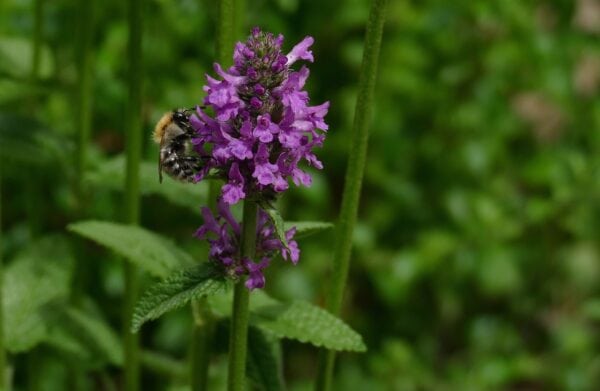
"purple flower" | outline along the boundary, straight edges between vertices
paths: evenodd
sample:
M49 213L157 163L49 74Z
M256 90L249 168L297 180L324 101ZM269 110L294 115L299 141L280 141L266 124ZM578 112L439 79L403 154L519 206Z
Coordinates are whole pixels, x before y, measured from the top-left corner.
M256 259L262 260L257 263L248 258L241 258L239 249L241 231L240 225L231 213L229 205L223 198L218 201L218 211L215 217L208 207L202 208L202 215L205 223L196 231L195 236L208 241L210 246L209 255L210 260L223 268L226 275L236 278L243 275L247 275L246 286L250 290L264 287L265 281L263 271L269 264L271 259L278 253L286 260L290 260L294 265L298 262L300 253L297 243L293 238L296 232L295 227L286 232L287 249L277 237L274 227L266 212L259 210L256 237Z
M304 87L309 74L308 67L302 66L297 72L290 67L298 61L314 61L313 53L310 49L314 41L313 37L306 37L287 54L281 50L285 38L254 28L246 42L236 44L233 57L235 65L225 70L218 64L214 65L215 77L207 75L206 79L204 107L198 107L190 122L197 132L193 142L196 152L205 158L203 167L196 177L199 181L209 173L224 179L226 183L222 189L223 200L230 205L248 197L259 200L264 193L271 197L288 189L290 180L296 185L310 186L312 182L311 175L298 166L303 163L318 169L323 168L313 152L314 148L322 146L328 126L324 119L329 107L329 102L314 106L309 106L310 98Z

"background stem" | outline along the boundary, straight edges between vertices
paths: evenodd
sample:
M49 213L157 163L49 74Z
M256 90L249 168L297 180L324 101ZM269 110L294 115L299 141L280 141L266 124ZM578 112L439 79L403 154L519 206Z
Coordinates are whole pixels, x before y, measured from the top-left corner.
M193 391L207 390L208 374L211 350L211 342L215 328L214 319L204 300L192 301L192 309L194 322L192 333L190 357L190 383ZM221 0L219 3L216 46L217 60L222 66L226 67L231 63L235 32L233 31L234 27L240 25L235 21L243 16L234 12L234 0ZM216 204L220 191L220 183L212 179L209 183L208 205L212 211L216 211ZM236 4L243 0L235 0Z
M247 345L247 339L249 311L249 291L246 287L243 278L235 284L233 305L230 332L228 386L228 391L244 391ZM257 214L257 206L255 202L249 201L244 202L242 233L241 238L241 254L242 258L247 257L253 259L255 254Z
M6 354L4 346L4 325L3 296L3 274L2 229L2 185L2 163L0 160L0 390L8 389L6 373Z
M352 235L357 218L362 182L366 160L370 121L372 113L374 89L377 72L379 54L386 12L387 0L372 0L369 18L367 23L362 64L359 81L359 90L355 110L355 114L349 159L346 172L340 215L338 220L333 260L333 269L332 280L327 298L327 307L329 311L336 315L340 313L349 268L352 245ZM316 389L322 391L331 389L331 385L335 356L333 351L320 350Z
M84 203L83 198L82 182L87 160L88 147L91 130L93 90L92 66L93 62L92 49L94 0L79 0L79 20L77 54L78 78L76 101L77 121L76 126L77 140L77 144L75 160L75 194L78 208L81 212Z
M126 130L127 134L126 141L126 152L127 156L125 194L125 222L131 224L139 224L139 167L141 156L142 139L141 134L141 100L142 78L142 0L128 0L128 15L129 37L127 61L129 65L128 83L129 95ZM132 315L137 296L139 281L139 272L135 266L127 262L124 271L125 287L123 325L125 362L124 387L125 391L136 391L139 387L139 334L135 334L130 331Z

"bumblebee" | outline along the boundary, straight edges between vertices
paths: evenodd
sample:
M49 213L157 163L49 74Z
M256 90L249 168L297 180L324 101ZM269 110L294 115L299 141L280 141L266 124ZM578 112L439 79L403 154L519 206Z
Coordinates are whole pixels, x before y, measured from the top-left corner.
M162 174L163 172L175 179L185 182L193 182L195 174L201 169L203 159L194 153L191 149L190 141L194 134L194 130L189 121L189 117L192 110L181 109L177 109L163 115L156 125L153 134L153 139L160 146L158 166L159 176L159 180L162 184Z

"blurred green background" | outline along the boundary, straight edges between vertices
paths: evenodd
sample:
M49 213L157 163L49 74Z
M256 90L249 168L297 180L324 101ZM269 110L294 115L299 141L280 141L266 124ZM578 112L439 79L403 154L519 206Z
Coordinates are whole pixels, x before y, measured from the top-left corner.
M511 1L461 0L390 1L384 34L368 158L344 317L364 338L370 350L365 354L340 354L336 373L335 390L599 390L600 382L600 0ZM122 158L127 95L126 59L127 28L125 2L110 0L96 3L93 42L93 98L92 143L84 182L85 202L79 206L73 191L76 128L78 8L71 0L44 1L41 23L42 47L37 75L32 77L33 0L6 0L0 3L0 155L2 159L2 252L7 276L23 278L33 269L44 284L54 287L54 306L75 292L83 306L118 333L122 292L121 263L115 256L65 232L65 225L80 218L121 220ZM190 236L201 223L199 208L205 200L206 185L178 186L156 183L157 147L150 142L151 127L164 111L202 102L204 79L215 58L215 2L203 0L148 0L144 7L143 103L146 163L142 168L142 226L166 235L202 260L207 248ZM262 0L247 2L246 24L286 35L286 51L306 34L316 37L308 89L314 103L331 100L329 137L319 155L326 166L309 189L292 188L280 202L286 219L335 221L340 203L369 1L363 0L334 1ZM41 318L12 320L20 333L38 333L35 342L11 348L15 389L67 390L70 366L87 371L81 389L108 389L121 378L117 362L69 340L69 332L49 325ZM302 259L296 267L276 261L267 273L267 292L283 300L302 298L322 305L331 265L332 232L300 241ZM191 322L187 307L143 328L143 346L166 357L176 370L186 356ZM285 376L290 390L309 390L314 377L317 349L288 341L284 346ZM157 369L144 367L144 389L186 389ZM79 258L84 271L70 284L71 268L54 270L46 258ZM216 356L210 371L214 390L220 389L226 365L222 354Z

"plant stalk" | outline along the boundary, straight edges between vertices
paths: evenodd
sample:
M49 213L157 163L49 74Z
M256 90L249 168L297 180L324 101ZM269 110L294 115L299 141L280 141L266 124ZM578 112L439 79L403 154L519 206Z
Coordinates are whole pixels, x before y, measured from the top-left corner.
M346 173L340 213L337 228L334 251L332 280L327 298L327 309L335 315L339 314L342 305L344 291L348 276L352 246L353 233L357 218L362 182L366 160L370 122L373 110L374 90L378 66L379 55L386 12L387 0L372 0L371 7L366 29L363 57L359 80L359 88L355 111L350 153ZM321 350L319 356L319 361L316 386L316 391L329 391L331 386L336 352Z
M194 323L193 325L190 358L191 362L190 367L190 376L191 390L196 391L207 390L208 378L208 374L212 344L212 339L216 325L214 318L207 304L205 299L201 299L192 301L192 308Z
M3 268L2 235L2 187L2 177L1 173L2 163L0 160L0 390L8 389L6 370L6 354L4 346L4 326L3 301Z
M211 343L215 328L214 317L204 300L193 300L191 304L194 322L192 332L190 359L190 379L192 391L200 391L207 390L208 374L211 350ZM217 60L221 65L226 66L230 64L232 56L231 56L234 44L234 35L235 17L239 16L234 11L234 0L221 0L218 5L218 18L216 46ZM209 185L208 205L212 211L216 211L217 198L220 192L219 183L215 180L210 180ZM235 0L236 3L242 0Z
M139 167L141 158L142 140L141 98L142 92L142 0L128 0L128 14L129 36L127 59L129 65L128 84L129 91L126 130L126 153L127 157L126 168L125 199L125 222L129 224L138 224L140 219ZM131 333L131 321L139 287L139 272L135 266L128 262L124 265L124 283L125 289L123 323L125 361L124 386L124 391L137 391L139 387L139 334Z
M83 210L84 198L82 186L83 176L86 168L88 147L91 131L93 96L93 76L92 72L93 58L92 46L94 19L93 20L94 6L94 0L79 0L79 21L77 55L78 78L76 107L77 113L77 122L76 124L77 142L75 161L75 195L79 211Z
M244 391L245 387L246 373L245 375L246 363L248 330L249 310L249 290L246 288L243 277L235 284L230 331L229 356L228 381L228 391ZM257 213L257 203L246 200L244 203L242 233L241 238L241 254L242 258L248 257L252 260L255 256Z

